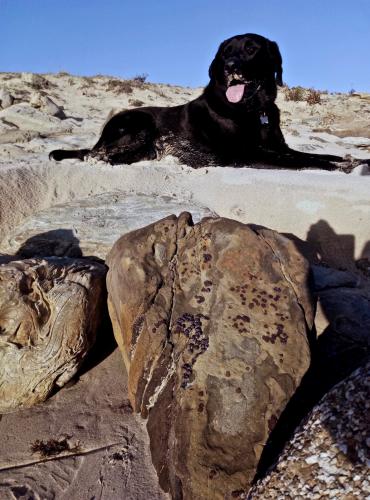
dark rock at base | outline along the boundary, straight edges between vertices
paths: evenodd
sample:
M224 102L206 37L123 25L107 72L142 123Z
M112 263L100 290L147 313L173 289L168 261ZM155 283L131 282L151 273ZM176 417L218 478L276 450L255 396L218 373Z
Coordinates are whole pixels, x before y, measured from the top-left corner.
M257 500L309 498L315 500L326 498L353 500L359 498L367 498L370 493L369 468L369 429L370 361L329 391L300 426L280 457L277 464L269 474L255 485L250 492L248 498Z
M317 265L312 265L313 274L315 291L319 292L320 291L326 289L330 289L342 287L349 287L353 288L359 285L359 277L355 274L350 272Z

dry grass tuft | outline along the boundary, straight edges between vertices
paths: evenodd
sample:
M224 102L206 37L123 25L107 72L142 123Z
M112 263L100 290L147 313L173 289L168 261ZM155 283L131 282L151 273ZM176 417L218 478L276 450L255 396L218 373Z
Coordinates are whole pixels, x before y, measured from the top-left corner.
M299 86L288 88L290 87L286 86L284 92L285 100L289 101L300 102L306 102L310 105L321 104L321 92L312 88L306 89L303 87Z
M290 88L287 86L284 90L284 95L286 100L288 101L292 101L296 102L301 101L305 101L305 98L306 92L304 88L300 86Z
M321 95L320 91L315 90L312 88L310 89L309 89L305 99L308 104L310 105L321 104Z

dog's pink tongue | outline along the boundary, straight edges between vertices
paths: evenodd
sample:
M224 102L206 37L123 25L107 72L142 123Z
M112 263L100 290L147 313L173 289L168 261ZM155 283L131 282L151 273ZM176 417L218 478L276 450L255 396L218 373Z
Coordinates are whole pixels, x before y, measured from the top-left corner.
M244 94L245 84L238 84L228 87L226 92L226 96L229 102L234 103L240 102Z

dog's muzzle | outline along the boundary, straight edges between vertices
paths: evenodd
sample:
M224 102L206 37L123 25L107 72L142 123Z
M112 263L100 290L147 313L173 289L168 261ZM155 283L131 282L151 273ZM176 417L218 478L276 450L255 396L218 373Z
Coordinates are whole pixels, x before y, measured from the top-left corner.
M227 83L226 97L229 102L233 103L237 103L241 101L247 88L250 88L253 83L253 81L246 80L241 74L235 72L227 75L226 77Z
M261 82L253 80L247 80L244 76L239 73L234 72L226 75L227 88L226 93L226 97L229 102L234 103L239 103L243 98L246 94L246 98L250 99L257 93L261 86Z

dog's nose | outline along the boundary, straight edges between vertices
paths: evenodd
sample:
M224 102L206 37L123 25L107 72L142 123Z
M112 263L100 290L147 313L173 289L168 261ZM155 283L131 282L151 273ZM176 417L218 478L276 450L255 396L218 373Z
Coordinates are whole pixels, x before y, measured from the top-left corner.
M236 69L237 64L235 59L229 59L229 60L225 62L225 69L231 72Z

